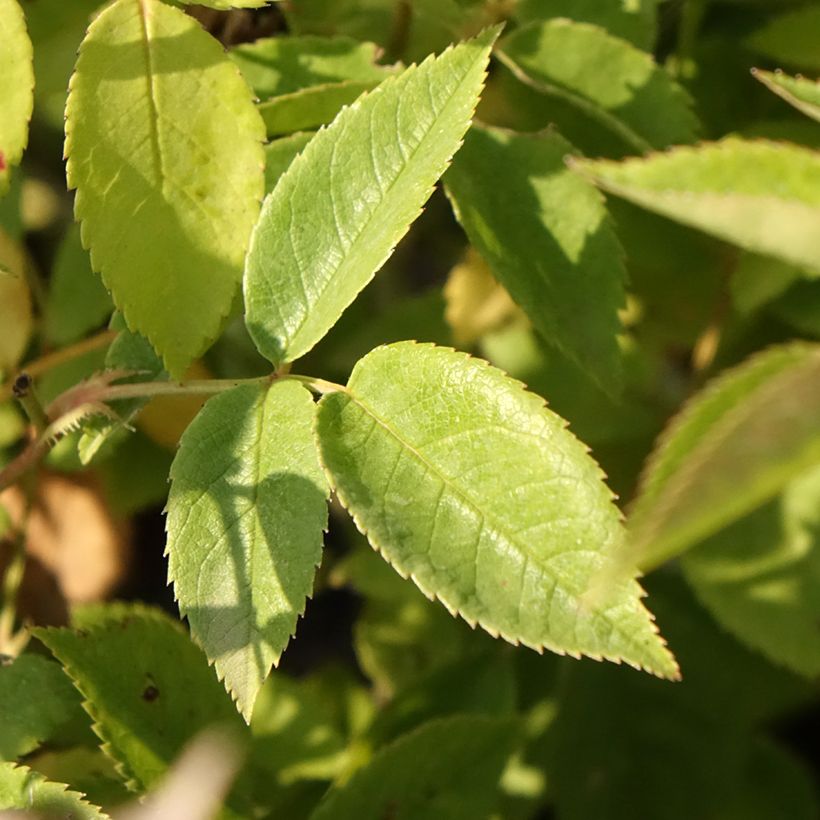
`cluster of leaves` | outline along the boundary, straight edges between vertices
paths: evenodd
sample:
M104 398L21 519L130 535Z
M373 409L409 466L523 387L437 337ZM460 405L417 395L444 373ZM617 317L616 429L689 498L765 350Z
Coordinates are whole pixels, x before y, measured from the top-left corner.
M152 606L113 604L77 608L65 626L14 629L25 521L0 517L0 531L19 553L7 562L0 613L0 651L18 656L0 671L0 807L96 819L133 795L155 794L191 738L215 724L228 728L246 759L222 810L229 817L348 818L529 818L551 804L560 818L680 817L813 818L820 808L808 770L767 728L788 711L812 707L820 664L820 245L820 89L796 71L820 71L818 6L747 0L688 1L295 0L273 13L281 33L224 48L181 1L0 1L0 373L0 491L16 481L30 500L41 468L93 474L124 516L166 501L168 579L188 628ZM363 601L351 638L357 665L329 665L297 680L275 670L315 589L354 588ZM50 166L55 135L62 136L75 223L65 229L45 286L24 246L66 222L37 162ZM210 0L231 19L261 20L263 0ZM346 548L322 559L327 530ZM615 661L650 673L563 658ZM9 400L13 382L30 425ZM638 577L649 572L650 614Z

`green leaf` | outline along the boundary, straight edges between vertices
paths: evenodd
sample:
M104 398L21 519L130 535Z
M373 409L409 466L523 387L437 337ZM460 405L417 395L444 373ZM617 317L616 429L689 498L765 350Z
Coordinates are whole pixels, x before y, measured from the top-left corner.
M105 369L109 371L120 371L134 373L121 381L129 383L167 379L162 363L150 343L143 337L128 330L121 315L115 314L111 322L111 328L120 332L107 350L105 361ZM86 426L78 446L80 459L83 464L89 464L97 455L105 444L124 431L146 404L148 400L143 398L133 398L112 402L110 406L122 421L116 422L104 417L93 417Z
M794 145L728 138L719 142L679 148L663 153L617 163L604 161L573 161L576 166L605 190L647 209L753 251L777 257L793 264L820 271L820 154Z
M479 37L455 47L382 83L377 89L339 115L331 126L317 134L267 197L251 241L244 282L247 326L261 353L276 364L297 359L317 343L388 258L424 205L467 130L483 83L488 56L498 29L490 29Z
M10 763L0 763L0 810L19 810L36 813L36 817L57 818L71 818L71 820L104 820L108 817L99 809L83 800L83 795L69 790L66 785L51 782L41 775L24 766L17 766Z
M286 137L274 140L265 147L266 162L265 167L265 194L272 192L280 178L285 172L293 161L302 151L314 136L314 132L298 132Z
M112 313L113 307L110 297L98 277L92 270L88 254L82 246L79 226L74 225L68 231L58 249L51 276L45 311L45 332L48 340L55 346L64 346L81 338L89 332L102 326Z
M258 108L269 136L276 136L306 129L314 129L331 122L342 108L355 102L361 95L377 86L379 81L346 80L342 82L321 84L272 98L260 104Z
M817 272L798 268L788 263L770 257L744 252L739 257L729 284L734 305L741 314L751 314L787 291L790 286L803 277L817 277Z
M256 95L262 100L312 87L352 80L371 82L374 86L395 70L391 67L377 65L380 50L377 44L359 41L348 37L287 36L262 39L235 47L230 54Z
M272 0L177 0L185 4L194 4L218 10L228 10L234 8L261 8L269 4Z
M574 148L553 130L533 135L473 126L444 181L456 214L471 242L489 264L493 273L527 314L542 337L572 358L612 393L620 386L621 358L617 340L621 327L618 312L625 304L623 254L602 199L591 185L574 177L563 161Z
M158 611L138 606L98 607L84 615L76 629L36 629L36 635L56 656L85 699L84 707L94 721L94 729L103 742L103 750L120 765L132 788L149 789L160 780L168 767L197 732L216 723L230 723L239 729L241 722L201 651L193 644L180 625Z
M617 135L627 144L641 152L694 140L698 128L689 96L648 54L592 25L557 19L545 22L529 24L515 31L500 43L495 55L522 81L547 94L556 96L575 106L585 114Z
M440 599L451 612L509 641L559 652L627 662L662 676L676 677L677 668L642 604L640 584L624 573L604 588L593 585L600 572L612 565L624 539L619 515L599 469L580 442L565 429L565 422L546 408L542 400L491 366L450 349L404 342L375 349L355 366L346 390L329 394L321 400L317 427L323 461L341 501L373 544L404 578L410 576L426 595Z
M309 392L296 381L278 381L269 387L241 386L210 399L186 431L172 467L167 519L169 572L182 613L188 617L194 638L200 643L245 717L249 721L258 690L288 643L312 589L315 572L321 558L323 531L327 524L327 483L319 464L313 434L315 406Z
M0 0L0 41L3 45L0 55L0 197L8 190L11 166L18 165L28 141L28 129L33 107L34 74L33 69L33 48L26 29L25 16L17 0Z
M563 17L600 26L613 35L631 42L638 47L648 51L652 49L656 37L658 0L638 0L634 2L624 2L624 0L521 0L514 8L515 17L521 24L552 18Z
M792 77L779 71L771 72L753 69L753 76L760 81L768 88L787 102L811 118L820 121L820 82L807 79L800 76Z
M79 696L59 665L40 656L25 653L9 664L0 666L0 724L3 728L0 734L0 760L12 760L32 752L44 742L54 740L82 715Z
M0 326L3 330L0 334L0 373L11 373L26 350L32 332L33 322L31 296L25 274L28 261L22 247L0 228Z
M434 817L438 820L472 820L490 815L497 797L498 783L504 765L515 747L518 731L515 721L476 716L460 716L430 722L380 751L368 765L358 771L343 785L331 790L313 814L310 820L380 820L389 817L399 820L420 820Z
M820 620L820 470L816 467L789 483L779 497L716 534L686 554L683 560L684 573L698 597L720 623L750 647L757 649L774 661L813 678L820 675L820 647L817 640L817 625Z
M802 471L820 461L820 345L794 343L768 349L716 379L691 399L666 430L646 465L640 491L628 518L634 562L650 568L676 555L738 519L779 493L782 487Z
M81 47L67 105L66 148L69 187L76 188L75 214L82 224L83 243L90 248L93 268L99 271L130 328L149 339L176 378L214 340L231 306L241 274L247 244L263 191L263 127L245 84L221 47L190 16L157 0L118 0L95 18Z
M820 56L817 49L817 43L820 36L820 6L810 3L794 9L789 10L771 19L746 40L747 45L756 52L763 55L776 62L811 70L820 70Z

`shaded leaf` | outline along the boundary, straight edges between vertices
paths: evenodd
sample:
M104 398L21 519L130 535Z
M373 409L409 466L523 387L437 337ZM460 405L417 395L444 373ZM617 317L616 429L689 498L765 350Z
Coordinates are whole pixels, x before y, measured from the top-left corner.
M145 790L157 783L188 741L200 730L215 723L231 723L238 728L241 722L201 651L192 643L180 625L158 611L138 606L95 607L79 620L77 629L38 629L35 634L56 656L85 699L84 706L94 721L94 729L103 742L103 750L120 765L132 788Z
M605 190L650 210L753 251L774 256L796 265L820 271L820 154L794 145L761 141L747 141L731 137L718 142L674 149L666 153L631 159L620 163L573 160L575 165Z
M440 599L451 612L511 642L562 653L623 661L672 678L678 671L640 600L643 591L625 572L602 589L592 588L594 578L619 554L623 536L619 514L598 468L583 445L565 429L565 422L546 408L542 400L488 364L449 349L404 342L375 349L355 366L346 390L328 394L321 400L317 427L323 461L341 501L373 544L403 577L410 576L426 595Z
M518 731L515 721L477 716L460 716L430 722L380 751L369 764L355 773L346 783L331 790L313 814L310 820L381 820L386 817L402 820L417 820L434 817L444 820L472 820L489 815L495 804L501 771L516 743Z
M267 387L241 386L210 399L184 435L172 467L167 519L169 572L182 613L188 617L194 638L200 643L245 717L249 721L258 690L288 643L312 589L315 572L321 558L322 534L327 524L327 484L318 461L313 434L315 406L309 392L296 381L278 381Z
M230 308L240 279L245 251L263 191L263 127L245 84L219 45L190 16L157 0L117 0L94 20L80 50L67 105L66 148L69 187L76 188L75 213L82 226L83 243L90 248L93 268L99 271L131 329L146 336L162 356L169 371L178 377L216 336Z
M553 130L532 136L496 129L473 127L445 178L446 190L473 246L484 256L495 276L527 314L542 337L568 355L613 393L620 386L621 360L616 337L621 328L618 312L625 302L623 254L601 197L588 183L575 177L563 161L574 148Z
M820 83L800 76L792 77L779 71L775 72L762 71L755 69L752 74L768 88L787 102L811 118L820 121Z
M816 46L820 32L820 6L810 3L786 11L770 19L764 26L753 33L746 41L751 49L775 61L805 69L820 70L820 57Z
M573 105L641 152L694 140L698 122L691 110L690 96L650 56L621 39L613 37L597 26L560 19L522 26L501 42L496 54L520 80L545 93L559 97Z
M698 597L720 623L746 644L762 652L772 660L811 677L820 676L820 646L818 624L820 620L820 471L816 467L790 483L779 497L711 537L685 555L683 565L686 576Z
M633 559L643 566L656 566L733 522L779 493L782 487L801 472L820 460L820 345L796 343L770 348L716 379L693 397L667 428L646 465L640 490L628 519Z
M476 39L461 44L385 82L357 104L344 111L331 126L315 136L266 199L251 241L245 276L246 323L260 352L275 363L294 360L314 347L383 264L415 218L455 152L469 124L483 82L489 51L498 30L491 29Z
M272 192L278 181L298 154L303 150L313 136L313 132L297 132L289 136L271 141L265 148L265 194Z
M26 268L29 262L22 247L0 228L0 326L3 330L0 334L0 373L10 374L25 352L32 330L33 322L31 297L25 276Z
M19 766L9 763L0 763L0 810L24 810L48 818L72 818L72 820L104 820L108 817L99 809L86 802L81 794L69 790L66 785L48 781L41 775L24 766Z
M27 32L25 16L17 0L0 0L0 42L4 43L0 55L0 197L8 190L11 167L18 165L28 141L28 130L33 108L34 75L33 68L33 48Z

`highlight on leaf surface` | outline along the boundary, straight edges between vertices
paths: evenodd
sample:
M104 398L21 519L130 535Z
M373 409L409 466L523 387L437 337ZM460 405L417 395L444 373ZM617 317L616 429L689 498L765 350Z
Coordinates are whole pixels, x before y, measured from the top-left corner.
M677 667L641 601L642 591L633 574L616 565L624 542L620 515L598 467L561 418L545 408L543 400L486 363L447 348L404 342L376 348L357 364L344 391L327 394L320 400L317 427L322 461L339 498L372 544L403 577L410 577L430 598L438 598L451 612L510 642L572 655L622 661L664 677L677 677ZM595 585L600 572L612 568L606 586Z
M172 468L167 520L169 573L182 614L188 618L193 636L203 648L246 720L250 720L255 698L272 665L277 664L296 627L311 591L323 544L323 531L327 525L327 483L319 463L313 433L315 406L310 394L299 382L283 380L266 387L241 386L210 399L184 435Z
M561 19L553 19L522 26L500 42L496 55L518 79L539 91L560 98L619 137L627 145L641 152L678 143L692 142L699 128L688 93L645 52L593 25Z
M683 557L682 564L685 575L697 596L719 623L740 640L773 660L811 678L820 674L820 647L817 640L817 626L820 616L820 468L814 466L787 484L779 496L702 542Z
M792 77L780 71L771 72L753 69L751 74L773 92L800 111L815 120L820 121L820 82L808 79L801 76Z
M204 32L192 17L157 0L116 0L93 21L82 44L72 80L66 114L66 154L69 187L76 188L75 212L95 270L99 271L130 328L146 337L161 355L168 370L176 377L214 340L231 306L241 277L245 252L263 192L263 126L245 83L217 41Z
M752 141L730 137L718 142L679 148L621 162L572 160L572 165L602 188L639 206L752 251L776 257L820 273L820 153L785 142Z
M28 141L28 130L33 108L34 75L33 68L33 48L27 32L24 13L17 0L0 0L0 41L2 45L0 52L0 197L8 190L11 167L18 165Z
M526 313L543 339L573 359L610 393L619 392L622 366L617 338L621 325L618 313L625 303L623 253L601 195L585 180L577 178L565 165L565 157L575 149L553 129L533 135L474 125L443 181L456 215L476 250L484 257L497 279Z
M469 125L483 84L489 53L498 32L496 27L390 79L342 112L329 127L319 132L293 162L266 200L251 240L244 281L247 327L260 352L275 364L292 361L310 350L327 332L391 254L418 215L458 147Z
M644 470L640 490L628 517L631 562L649 569L677 555L741 517L778 494L788 482L820 460L820 345L797 342L770 348L715 379L691 399L661 437Z

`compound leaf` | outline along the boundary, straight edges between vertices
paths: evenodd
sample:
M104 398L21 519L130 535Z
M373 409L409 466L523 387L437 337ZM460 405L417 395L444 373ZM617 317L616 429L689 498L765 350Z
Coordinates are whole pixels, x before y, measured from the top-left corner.
M66 148L69 187L76 188L75 213L82 226L83 243L91 250L92 267L99 271L130 328L148 338L177 378L216 336L232 303L241 274L247 244L263 192L263 126L244 81L217 41L206 34L192 17L157 0L118 0L95 18L81 47L67 105Z
M180 625L158 611L139 606L99 607L82 618L79 629L36 629L36 635L56 656L85 699L84 706L94 721L94 729L103 742L103 749L121 768L133 788L146 790L159 781L171 763L197 732L215 723L242 724L201 651L193 644Z
M801 76L793 77L779 71L775 72L764 71L755 69L752 74L768 88L787 102L811 118L820 121L820 82L807 79Z
M492 29L392 78L340 114L329 128L319 132L290 166L264 204L262 214L252 236L244 283L247 326L260 352L274 363L290 361L306 353L320 340L386 260L422 208L459 145L469 125L484 79L487 59L498 29Z
M28 130L33 108L34 77L33 68L33 48L27 32L24 13L17 0L0 0L0 41L3 45L0 51L0 197L7 192L11 167L19 163L28 141Z
M755 356L715 380L689 402L670 425L648 461L639 494L628 518L634 562L648 568L672 557L753 510L780 492L784 485L801 472L820 460L820 345L797 343L774 347Z
M321 557L322 534L327 522L327 484L318 460L313 433L315 406L309 392L296 381L279 381L268 387L244 385L210 399L184 434L171 471L172 484L168 505L169 578L173 581L181 612L188 617L194 638L200 643L245 717L249 721L257 692L292 636L312 588L315 571Z
M25 811L27 816L32 816L50 818L70 818L74 820L105 820L108 816L99 809L85 801L82 794L69 790L66 785L49 781L42 775L24 766L18 766L11 763L0 763L0 809L5 814L6 810L10 810L9 816L17 816L16 810Z
M518 728L515 721L495 718L463 715L429 722L384 748L364 767L355 773L344 785L331 790L313 814L310 820L380 820L389 816L401 820L420 820L433 817L443 820L472 820L490 815L498 796L498 784L503 768L516 746Z
M620 137L625 143L642 152L678 143L691 142L695 137L698 125L687 93L647 54L623 40L612 36L597 26L560 19L524 25L501 42L496 54L520 80L540 91L563 99Z
M618 569L605 589L593 584L620 552L623 535L620 516L599 469L583 445L565 429L565 422L545 407L543 400L488 364L446 348L405 342L377 348L356 364L346 390L328 394L321 399L317 428L323 462L342 502L371 543L402 576L411 578L428 596L440 599L450 611L512 642L552 651L625 662L673 678L678 671L640 600L643 591L632 576Z
M722 625L749 646L759 650L773 660L812 678L820 676L820 647L816 638L820 619L820 470L816 467L789 483L781 495L708 539L685 555L682 562L687 579L698 597Z
M445 178L446 190L474 248L487 260L495 276L525 311L542 337L572 358L608 389L615 393L620 384L621 360L617 339L621 326L618 313L625 303L623 253L600 195L586 181L575 179L563 160L574 148L553 130L534 135L473 126Z
M620 162L572 160L574 164L605 190L647 209L753 251L777 257L796 265L820 271L820 153L790 144L728 138L718 142L672 149L668 152Z

